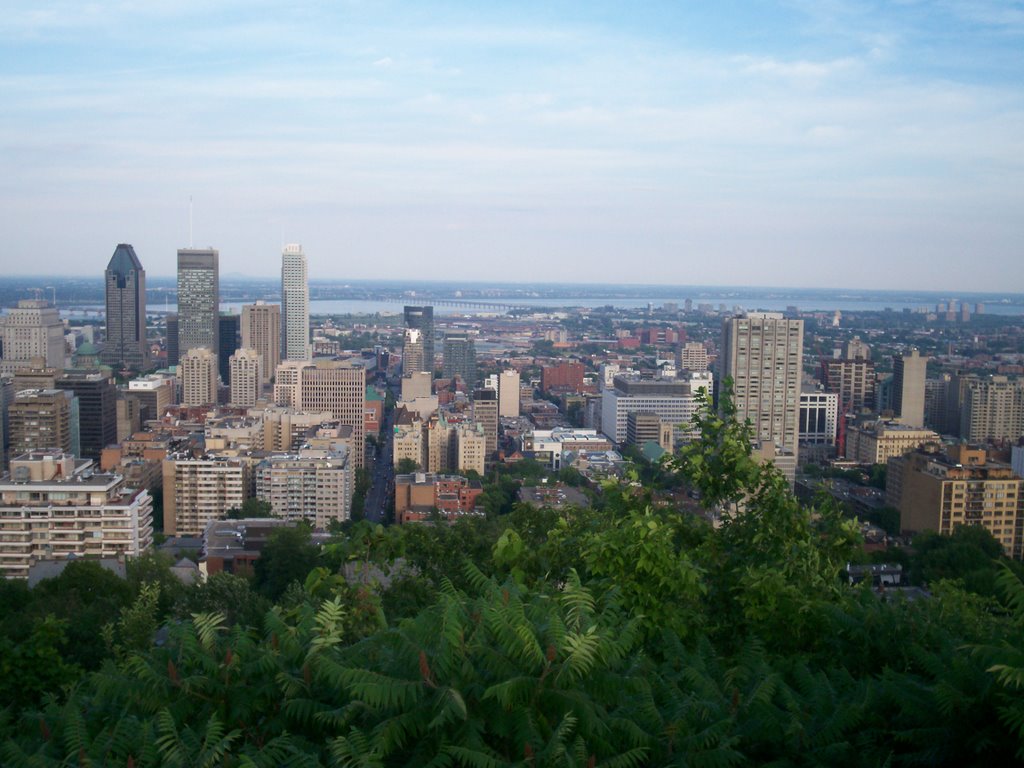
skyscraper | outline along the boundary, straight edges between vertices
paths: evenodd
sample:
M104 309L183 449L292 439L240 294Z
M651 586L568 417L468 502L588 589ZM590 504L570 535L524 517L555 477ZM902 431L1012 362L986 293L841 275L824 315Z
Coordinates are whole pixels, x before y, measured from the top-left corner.
M473 339L465 332L450 332L445 335L443 347L443 374L447 379L459 375L468 388L475 386L477 378L476 354Z
M423 336L422 331L415 328L406 328L404 332L402 359L402 366L403 376L424 371L426 367Z
M230 384L230 358L240 347L240 315L234 314L219 314L218 319L218 370L222 383Z
M280 336L282 324L280 306L276 304L267 304L259 300L255 304L242 306L241 316L241 347L254 349L261 356L263 384L268 384L281 360Z
M307 262L300 244L285 245L282 255L282 304L281 308L282 326L281 340L282 346L282 358L292 360L308 360L312 358L309 340L309 302Z
M910 352L895 355L893 361L892 408L902 423L917 427L924 427L924 403L927 357L921 357L915 347Z
M182 383L182 405L189 406L203 406L217 403L218 389L218 362L215 354L206 347L195 347L189 349L181 358L179 366L179 373Z
M181 357L190 349L205 347L216 355L218 348L219 272L219 252L214 249L180 249L177 253L178 350Z
M423 352L423 370L427 370L433 375L435 360L434 333L433 306L404 306L404 313L405 325L407 329L418 329L421 333ZM405 368L403 364L403 372L408 373L411 369Z
M146 309L145 272L131 244L122 244L117 245L105 271L106 339L101 355L104 363L116 368L145 369L149 363L149 352L146 336Z
M798 447L803 338L803 320L783 319L782 313L748 313L723 320L721 366L722 378L731 377L733 382L733 400L738 421L751 420L754 438L761 444L774 444L775 464L792 480L795 472Z
M98 370L73 370L64 372L55 380L55 388L72 394L78 401L80 457L95 459L98 463L103 449L117 442L117 429L116 412L117 390L116 384L108 369Z

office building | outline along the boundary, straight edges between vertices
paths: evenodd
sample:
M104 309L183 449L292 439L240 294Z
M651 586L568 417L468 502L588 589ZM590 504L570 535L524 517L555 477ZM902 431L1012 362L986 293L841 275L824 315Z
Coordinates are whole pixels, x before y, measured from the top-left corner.
M146 301L145 272L131 244L118 244L105 271L106 336L101 357L103 363L117 369L145 370L149 365L149 348L146 336Z
M433 372L427 368L423 333L420 329L406 328L404 332L402 358L402 364L403 376L413 373L426 372L433 376Z
M404 317L406 329L414 329L420 331L418 337L422 345L422 361L419 368L415 368L405 365L403 352L403 372L407 373L416 370L427 370L433 377L435 362L435 346L433 306L404 306Z
M355 367L340 361L317 360L313 362L285 361L279 366L274 388L276 405L312 412L329 412L333 418L352 429L353 463L356 468L361 468L364 464L366 382L364 369Z
M225 313L218 316L218 371L221 381L226 384L230 383L230 358L240 347L240 315Z
M754 439L759 444L770 443L775 445L775 456L799 456L799 412L801 385L803 341L803 320L785 319L781 313L763 313L749 312L724 319L720 367L722 378L732 378L733 400L738 421L750 420Z
M671 452L673 448L673 424L664 421L657 413L641 411L632 411L627 414L627 431L625 443L642 449L646 443L652 442L660 446L664 451Z
M56 450L62 453L77 455L80 449L77 439L77 405L71 392L57 389L40 389L18 391L8 409L8 421L10 428L9 457L40 451Z
M163 497L164 533L170 536L200 536L209 522L224 519L231 509L241 509L243 502L251 496L251 462L245 457L211 456L195 458L188 454L175 454L163 460Z
M472 407L473 420L482 426L486 440L486 455L489 460L497 450L498 427L499 423L498 408L498 399L496 391L485 389L478 389L474 391Z
M654 413L663 421L672 425L674 447L680 445L693 437L695 429L692 420L698 409L698 391L703 390L709 399L713 386L713 375L709 372L691 372L683 378L673 379L646 379L637 374L623 374L614 376L612 386L601 393L601 428L604 434L617 444L625 444L628 434L628 415L633 412Z
M420 398L429 398L432 394L432 375L426 371L415 371L403 374L401 381L401 390L400 399L403 401L410 401Z
M20 368L31 367L37 358L41 358L45 367L62 369L66 366L64 326L57 309L45 300L20 300L17 307L9 310L6 316L0 318L0 335L3 357L0 363L0 373L12 373Z
M920 428L894 421L874 421L849 427L846 442L846 458L861 464L884 464L891 458L903 455L931 442L937 442L941 439L939 434L931 430Z
M210 350L216 358L219 344L219 251L212 249L180 249L177 253L177 348L179 355L183 355L189 350L202 347Z
M592 429L581 429L566 427L557 427L551 430L537 430L524 434L522 438L522 448L524 452L532 454L533 458L553 470L559 470L569 455L578 455L582 452L606 452L612 450L612 444L606 436Z
M293 360L310 360L312 356L310 343L309 300L307 261L300 244L290 244L284 247L282 255L282 299L281 312L282 328L281 335L282 359Z
M287 520L306 520L318 530L325 530L334 522L342 522L350 519L355 475L346 448L335 451L303 449L293 454L271 456L259 463L255 470L256 497L269 503L273 516Z
M166 330L165 344L166 346L166 363L167 367L173 367L179 364L180 358L180 350L178 344L178 315L174 313L167 315L165 320Z
M836 444L838 421L838 395L832 392L801 392L800 400L799 433L798 437L801 453L805 460L831 457Z
M175 378L168 375L154 374L130 380L128 384L128 396L137 400L140 406L139 418L142 423L162 418L169 406L176 404L177 400Z
M32 565L47 560L77 558L138 557L153 545L152 500L146 489L130 487L120 474L94 473L92 460L79 460L61 451L33 451L12 458L9 473L0 478L0 577L27 579Z
M281 309L279 305L258 301L254 304L244 305L241 312L240 342L242 347L254 349L260 357L262 362L263 385L268 385L281 361L281 332L282 326Z
M67 370L55 379L55 388L69 393L78 400L78 431L80 452L78 456L99 462L103 449L117 442L117 387L109 369L95 370Z
M518 371L514 369L509 369L501 372L498 376L498 404L499 418L517 418L520 414L521 379Z
M892 410L902 423L917 427L924 427L924 417L925 385L927 358L920 355L917 349L913 349L908 353L896 354L893 359Z
M182 386L181 404L185 406L196 406L213 405L217 404L218 386L218 363L215 353L205 346L188 350L181 360L178 371Z
M450 332L445 335L443 346L443 376L447 378L460 377L468 388L475 386L477 379L477 368L475 347L473 338L467 332Z
M235 406L253 406L260 397L263 377L261 356L253 349L241 348L230 357L230 403Z
M908 535L928 530L949 536L960 525L978 525L987 529L1001 544L1006 556L1020 560L1024 554L1024 480L1008 465L988 461L984 451L958 444L943 452L938 445L931 444L911 453L890 459L887 466L886 491L887 504L899 510L901 531Z

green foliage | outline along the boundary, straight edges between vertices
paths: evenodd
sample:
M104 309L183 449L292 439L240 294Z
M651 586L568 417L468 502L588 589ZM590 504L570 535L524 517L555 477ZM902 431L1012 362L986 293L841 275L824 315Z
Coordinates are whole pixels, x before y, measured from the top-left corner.
M228 510L227 515L228 519L269 518L276 517L273 513L272 504L268 501L252 497L244 500L240 508L236 507Z
M254 584L257 590L268 599L275 600L282 596L290 584L304 581L308 573L316 566L319 550L311 541L310 530L308 526L300 524L296 526L282 526L274 529L269 535L255 564Z
M395 474L410 474L420 470L420 465L415 460L408 458L402 458L398 463L395 469Z
M911 577L915 584L930 584L941 579L959 578L970 591L994 597L998 594L996 583L998 568L998 561L1002 554L1002 546L988 530L980 526L958 526L950 537L933 532L923 532L914 539L915 556L912 561Z

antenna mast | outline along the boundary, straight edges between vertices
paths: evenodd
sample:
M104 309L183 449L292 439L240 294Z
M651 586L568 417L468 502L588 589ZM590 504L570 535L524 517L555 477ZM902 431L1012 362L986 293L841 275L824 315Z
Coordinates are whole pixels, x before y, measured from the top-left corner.
M189 248L192 249L193 247L193 209L192 196L190 193L189 202Z

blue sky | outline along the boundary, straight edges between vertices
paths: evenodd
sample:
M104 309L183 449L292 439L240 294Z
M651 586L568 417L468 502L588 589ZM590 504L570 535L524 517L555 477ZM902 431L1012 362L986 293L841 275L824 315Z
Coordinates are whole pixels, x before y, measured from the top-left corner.
M194 244L220 248L222 271L271 276L279 270L281 241L303 243L313 277L683 283L1024 291L1024 3L977 0L866 2L571 3L347 2L295 3L146 0L116 3L0 1L0 223L6 236L1 265L7 274L38 274L41 265L73 275L102 271L117 242L132 242L150 274L173 274L175 249L189 244L188 199L194 197Z

